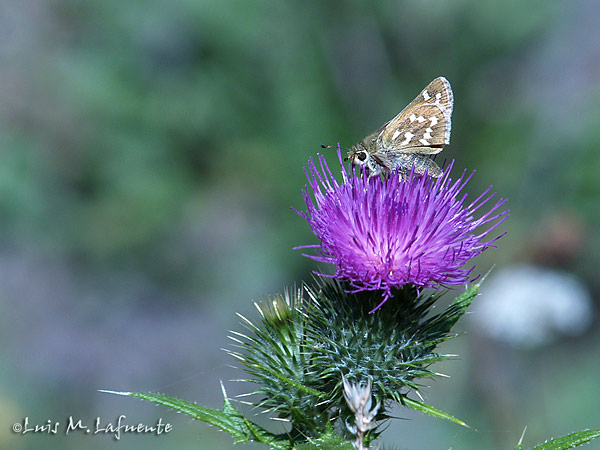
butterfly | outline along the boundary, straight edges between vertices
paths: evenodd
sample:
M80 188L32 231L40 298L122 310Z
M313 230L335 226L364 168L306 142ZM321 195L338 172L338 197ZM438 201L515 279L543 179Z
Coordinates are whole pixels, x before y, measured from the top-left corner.
M351 148L345 159L351 161L353 165L368 168L369 177L397 170L405 180L413 168L415 173L419 175L426 174L437 179L442 173L442 169L428 156L439 153L450 142L451 124L451 116L453 108L453 93L449 82L443 77L438 77L428 84L415 99L396 116L385 124L376 132L366 137Z

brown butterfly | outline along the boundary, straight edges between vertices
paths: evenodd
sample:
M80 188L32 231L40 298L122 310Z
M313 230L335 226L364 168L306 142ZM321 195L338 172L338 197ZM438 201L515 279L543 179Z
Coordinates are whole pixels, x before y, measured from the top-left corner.
M450 84L444 77L438 77L428 84L424 90L407 106L395 117L385 124L376 132L368 136L351 148L345 159L350 161L357 166L365 166L369 171L369 177L398 170L403 179L407 177L413 167L416 174L423 175L426 171L429 176L437 178L442 174L441 168L427 155L433 155L442 151L444 145L449 144L451 129L451 116L453 108L453 95Z

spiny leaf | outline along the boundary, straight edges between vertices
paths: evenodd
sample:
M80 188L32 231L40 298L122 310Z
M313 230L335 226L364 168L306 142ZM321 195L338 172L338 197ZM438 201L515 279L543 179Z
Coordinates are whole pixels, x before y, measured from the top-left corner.
M518 443L516 447L515 446L515 450L523 450L523 446L522 444L525 434L527 430L527 426L525 426L525 427L520 438Z
M531 449L532 450L565 450L577 447L592 440L600 437L600 428L595 430L586 430L572 433L565 436L548 441Z
M456 418L453 416L437 409L432 406L420 401L413 400L403 396L402 399L402 404L420 412L439 418L441 418L462 426L468 428L472 428L462 420Z
M287 440L280 437L247 420L240 412L235 409L225 394L223 410L215 410L179 399L160 394L135 392L126 392L100 391L104 392L134 397L153 402L170 408L177 411L185 414L193 418L210 424L228 433L235 439L236 443L252 441L266 444L277 450L289 450L292 444Z
M431 330L431 332L436 331L445 335L449 332L459 319L462 317L477 295L480 287L478 283L466 289L442 314L433 317L424 323L423 325Z

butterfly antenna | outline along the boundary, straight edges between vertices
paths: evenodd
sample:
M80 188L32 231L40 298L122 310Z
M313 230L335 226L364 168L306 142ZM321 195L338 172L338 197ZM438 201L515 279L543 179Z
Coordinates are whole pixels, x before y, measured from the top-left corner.
M328 145L321 144L321 148L328 149L336 149L338 148L337 144L336 146ZM340 149L344 151L349 151L350 149L348 148L339 146Z

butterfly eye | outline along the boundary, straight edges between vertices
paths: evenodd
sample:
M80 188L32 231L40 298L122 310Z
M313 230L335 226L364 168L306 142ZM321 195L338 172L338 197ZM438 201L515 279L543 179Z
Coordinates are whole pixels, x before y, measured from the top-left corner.
M360 161L364 161L367 157L367 156L366 152L362 151L364 152L359 152L357 155L357 156Z

